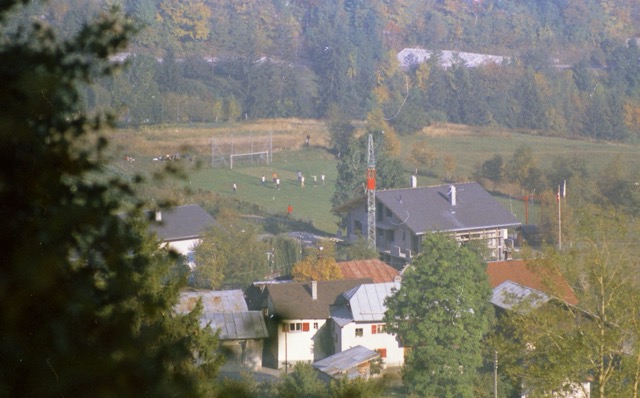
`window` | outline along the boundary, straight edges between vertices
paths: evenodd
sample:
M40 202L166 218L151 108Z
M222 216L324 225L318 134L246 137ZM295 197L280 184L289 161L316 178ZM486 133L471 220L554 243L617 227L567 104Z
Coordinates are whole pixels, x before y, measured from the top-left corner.
M317 330L319 326L318 323L319 322L314 322L313 325L313 329L316 330Z
M355 331L355 336L358 337L363 337L363 329L361 328L356 328Z
M385 333L385 325L383 324L378 324L376 325L371 325L372 330L372 334Z
M297 323L287 323L283 324L283 332L301 332L309 331L309 323L295 322Z
M381 358L386 358L387 356L387 352L386 348L380 348L378 349L374 350L378 352Z

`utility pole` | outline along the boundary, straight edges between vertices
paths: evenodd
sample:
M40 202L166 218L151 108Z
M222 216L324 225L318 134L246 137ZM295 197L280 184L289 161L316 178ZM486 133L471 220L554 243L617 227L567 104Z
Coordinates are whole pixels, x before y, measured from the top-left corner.
M494 398L498 398L498 354L497 349L494 353Z
M367 194L367 212L368 216L367 223L367 232L368 246L371 250L376 248L376 205L375 200L376 180L375 157L375 153L373 143L373 138L372 134L369 134L368 141L368 162L366 186Z
M558 207L558 248L560 252L562 249L562 235L561 208L561 196L560 185L558 185L557 199Z

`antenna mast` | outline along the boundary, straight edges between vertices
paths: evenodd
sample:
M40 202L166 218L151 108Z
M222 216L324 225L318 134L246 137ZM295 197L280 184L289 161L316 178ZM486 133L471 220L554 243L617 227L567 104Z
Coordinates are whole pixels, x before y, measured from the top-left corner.
M373 138L372 134L369 134L368 141L368 162L366 186L367 194L367 212L368 216L367 225L368 231L367 235L368 241L368 247L372 249L376 249L376 205L375 200L376 180L375 157L375 153L373 143Z

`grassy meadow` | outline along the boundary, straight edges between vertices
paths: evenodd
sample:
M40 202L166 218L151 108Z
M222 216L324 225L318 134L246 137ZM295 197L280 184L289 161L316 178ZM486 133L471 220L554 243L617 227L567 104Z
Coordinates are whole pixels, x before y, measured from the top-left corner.
M258 205L266 212L272 214L286 214L288 204L293 206L293 217L311 222L315 228L330 234L336 233L336 220L330 211L330 200L333 194L337 175L337 159L327 151L328 133L322 121L287 119L258 121L217 126L168 126L135 130L117 130L108 134L112 144L112 163L109 170L122 175L149 174L160 169L161 162L152 159L169 154L180 153L182 158L200 167L186 167L186 177L177 183L177 189L189 188L193 191L209 191ZM460 181L469 180L474 171L481 163L498 153L508 160L520 145L529 145L542 168L547 168L554 157L579 155L585 159L591 172L595 174L616 156L620 155L631 170L640 170L640 158L637 145L616 144L564 139L484 128L477 128L447 124L442 124L429 127L414 135L401 137L401 157L408 177L415 166L408 160L411 149L417 142L426 142L440 159L445 155L451 155L456 161L455 178ZM267 165L265 160L235 160L233 169L229 168L228 154L263 150L273 147L272 162ZM442 162L438 161L430 171L430 177L418 176L418 185L431 185L444 183L437 177L444 174ZM524 222L524 205L514 197L503 196L498 199ZM188 203L196 200L186 191L180 197L180 202ZM281 180L280 190L276 190L271 180L274 172ZM305 186L301 187L297 179L298 170L305 176ZM535 217L536 208L529 206L530 221ZM261 186L260 179L263 174L266 178L266 186ZM304 145L307 134L311 137L310 146ZM125 156L135 157L135 162L124 161ZM233 193L233 183L237 183L238 191ZM321 181L322 173L326 176L324 186ZM212 167L212 159L216 160L217 167ZM166 189L176 190L175 184ZM315 187L313 181L314 174L317 179ZM221 159L226 155L226 164Z

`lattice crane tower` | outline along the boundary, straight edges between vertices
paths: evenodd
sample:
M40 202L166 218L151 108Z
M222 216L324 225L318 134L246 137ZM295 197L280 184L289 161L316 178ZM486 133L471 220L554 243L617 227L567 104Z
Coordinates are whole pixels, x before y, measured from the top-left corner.
M367 222L367 229L368 247L372 249L376 249L376 205L375 200L376 182L375 153L373 143L373 138L372 134L369 134L368 141L368 156L367 179L366 183L367 197L367 213L368 217Z

